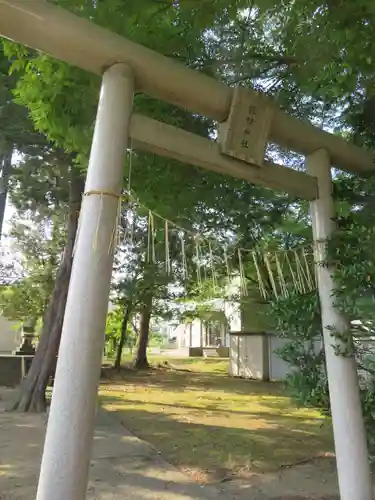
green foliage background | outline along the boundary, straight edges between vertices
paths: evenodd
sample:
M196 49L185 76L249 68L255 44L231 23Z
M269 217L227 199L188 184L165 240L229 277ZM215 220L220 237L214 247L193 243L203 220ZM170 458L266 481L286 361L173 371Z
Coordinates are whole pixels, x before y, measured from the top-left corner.
M263 91L274 98L283 109L375 152L374 4L366 0L354 2L308 0L210 1L183 0L176 2L121 0L55 0L57 4L182 63L232 85L239 84ZM101 79L34 51L4 40L0 70L0 148L10 147L24 154L25 161L14 167L10 181L11 200L20 212L31 211L33 218L48 217L66 204L66 186L63 166L71 165L86 170ZM215 238L222 244L250 249L291 249L312 242L307 204L244 182L217 175L138 151L133 157L131 186L143 204L184 227ZM371 330L374 324L375 272L374 243L375 177L364 179L335 170L335 192L338 228L329 245L329 263L333 267L337 286L335 304L350 321L359 319ZM330 412L323 351L315 348L314 340L322 337L318 296L312 293L302 296L293 293L288 298L274 301L269 308L277 333L289 341L279 355L295 368L286 382L298 404L319 406L326 415ZM2 291L3 306L11 316L20 317L30 310L41 315L61 253L61 239L59 235L49 250L42 250L36 237L23 248L39 248L36 256L31 250L28 260L38 285L39 297L34 292L30 277ZM115 290L119 302L131 299L142 305L146 294L152 294L158 301L175 299L168 288L169 282L162 270L161 259L152 266L144 265L145 246L139 245L133 249L133 260L117 263L127 276ZM135 111L206 137L216 130L211 121L139 94L135 99ZM359 365L368 374L361 386L363 405L372 457L375 453L375 359L357 342L351 347L350 335L348 331L347 351L338 355L356 355ZM303 168L301 157L272 146L267 153L293 168ZM257 293L256 273L250 257L244 261L247 283L251 293ZM203 299L208 288L199 296L193 279L183 290L188 295ZM117 332L119 319L115 313L109 319L114 322L110 329ZM52 265L42 267L37 258L40 254ZM124 178L129 179L129 162L124 167ZM137 205L133 212L145 217ZM15 238L26 244L19 231ZM235 270L239 263L234 259L231 264Z

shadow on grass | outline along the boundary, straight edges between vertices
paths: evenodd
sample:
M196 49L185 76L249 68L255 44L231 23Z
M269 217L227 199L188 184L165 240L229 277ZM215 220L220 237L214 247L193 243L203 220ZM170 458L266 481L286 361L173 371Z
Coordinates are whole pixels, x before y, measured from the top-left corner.
M162 412L149 410L132 408L132 401L110 395L101 397L104 407L114 411L124 427L142 439L149 442L164 455L167 460L184 469L200 471L209 476L219 473L226 475L236 474L243 475L252 471L266 471L275 470L283 466L292 465L319 456L323 456L332 449L330 440L321 436L319 422L308 422L294 416L273 416L271 411L261 415L249 414L248 418L253 420L254 428L238 428L231 424L231 412L222 412L219 425L214 425L208 421L204 423L193 422L193 415L187 411L177 414L172 410L176 405L155 404L163 406ZM204 421L205 408L198 408L200 412L200 420Z
M278 395L285 396L283 384L278 382L266 382L230 377L226 374L216 373L202 373L173 370L168 371L166 370L153 369L142 371L136 371L125 369L117 374L115 379L109 380L102 380L103 385L109 384L112 385L128 383L163 389L164 388L170 391L180 391L186 388L191 391L197 390L212 391L222 391L234 394L251 395L274 396Z
M269 500L275 497L266 493L270 483L277 485L270 489L281 493L286 489L290 492L291 486L290 482L283 488L279 474L271 475L263 482L254 483L254 488L250 487L252 483L251 479L240 483L227 481L234 478L231 470L223 464L204 478L198 477L194 473L195 466L188 461L189 454L194 443L184 449L185 454L182 460L176 463L186 471L193 472L193 478L203 480L210 483L203 488L199 485L178 474L150 447L130 436L117 425L112 423L119 420L119 415L106 413L106 426L110 426L110 433L102 435L106 437L107 448L113 450L111 455L110 468L106 464L106 474L103 482L94 481L91 493L95 493L95 498L101 498L102 492L108 495L111 491L116 491L116 498L127 498L131 490L132 497L139 499L158 498L162 500L182 498L184 499L215 500L219 499L226 500L236 499L240 500L258 500L262 498ZM177 422L172 422L166 416L165 421L166 430L162 433L163 441L171 441L174 436L169 434L169 429ZM140 418L140 425L148 423L143 418L144 412L138 412L132 417ZM278 498L278 500L302 500L301 497L287 496ZM291 488L300 491L302 475ZM101 460L95 463L93 468L100 466ZM96 475L96 471L92 470L92 478ZM198 431L196 438L201 438ZM113 438L116 444L113 449ZM311 497L305 496L306 500Z
M266 407L270 407L270 409L266 410L259 408L254 411L246 411L235 409L230 410L225 408L218 408L217 404L205 404L204 407L188 404L161 402L152 401L152 406L159 406L163 409L168 408L185 410L190 412L196 410L197 412L212 413L217 413L221 415L226 412L230 411L233 416L238 415L247 416L250 418L258 417L267 418L274 418L275 413L273 409L275 407L279 409L289 406L287 403L280 405L269 404L269 402L263 402L262 405ZM115 395L111 396L110 392L103 396L103 402L107 404L119 402L138 406L144 404L143 399L127 398L125 402L121 397ZM296 421L307 421L306 415L293 415L293 417L287 416L277 416L277 422L287 419L293 418ZM324 422L323 416L322 418L321 422Z

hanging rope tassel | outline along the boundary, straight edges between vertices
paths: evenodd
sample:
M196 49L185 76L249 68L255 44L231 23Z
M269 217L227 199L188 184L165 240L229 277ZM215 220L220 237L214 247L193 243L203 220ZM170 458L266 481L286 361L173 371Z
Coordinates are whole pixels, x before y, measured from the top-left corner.
M155 239L154 218L153 214L150 210L149 212L148 223L148 232L147 253L147 262L150 263L150 262L154 263L156 262L155 253Z
M287 297L289 296L286 283L284 277L281 264L278 257L277 252L275 252L275 258L276 268L278 275L279 284L280 284L281 293L283 297Z
M133 148L132 147L132 139L130 139L130 146L127 151L127 155L129 163L128 181L127 188L123 196L122 200L127 203L126 216L126 220L123 237L123 243L126 244L128 239L130 245L134 244L133 243L134 229L134 213L133 209L134 199L132 196L131 189L132 167Z
M203 270L203 281L206 282L207 282L208 278L207 266L205 265L207 264L206 259L204 259L202 268Z
M198 235L195 239L195 243L196 263L196 272L198 287L201 288L202 286L201 268L200 255L200 248L199 237Z
M152 258L152 262L155 263L156 263L155 243L155 234L156 236L155 227L155 222L153 214L152 213L151 222L151 232L152 238L151 242Z
M130 235L130 221L129 217L130 207L130 199L127 193L121 197L122 202L119 225L120 225L119 236L119 243L126 244L128 240L128 236ZM122 235L122 242L120 237ZM125 212L123 217L123 211ZM122 232L121 234L121 230L122 228Z
M316 284L315 284L313 276L311 272L309 263L307 257L306 253L305 248L301 251L303 252L303 256L305 267L307 279L307 282L310 289L310 291L312 291L316 289Z
M147 263L150 263L151 257L151 226L150 221L151 213L149 210L148 216L147 235Z
M298 293L302 293L302 291L300 285L300 284L294 272L291 262L289 258L288 252L286 252L285 255L286 260L288 264L289 269L291 274L294 286Z
M266 268L267 269L271 285L275 298L278 298L278 292L276 284L270 263L268 257L269 256L265 253L264 252L263 258Z
M126 216L126 230L124 234L123 243L126 244L133 245L134 233L134 220L135 222L134 212L132 206L129 206Z
M300 271L300 274L302 278L302 281L304 285L304 290L307 291L309 290L309 285L308 276L305 268L301 261L301 259L298 255L298 267ZM304 257L305 257L303 248L302 250L301 248L302 258L302 259L305 265Z
M265 299L269 298L268 297L267 290L264 284L261 271L259 265L257 258L256 252L252 252L252 255L257 276L258 281L258 285L261 296Z
M304 281L303 270L297 251L295 249L294 253L296 265L296 272L300 285L300 289L302 294L306 293L306 289Z
M187 279L188 277L187 261L186 257L185 248L185 243L184 238L182 233L179 233L181 244L182 264L183 279Z
M169 229L168 222L169 221L165 220L165 265L166 273L169 274L171 273L170 250L169 243Z
M315 279L315 283L317 286L318 280L318 265L321 265L322 258L321 257L321 242L316 241L312 244L313 258L314 275Z
M119 244L120 232L119 230L121 218L122 203L122 199L123 198L119 197L118 202L116 218L112 232L109 245L108 248L108 254L109 254L114 251L116 246Z
M217 281L215 268L214 264L214 260L212 250L211 243L209 240L208 244L209 248L210 262L212 275L212 279L214 292L216 292L217 286Z
M247 296L248 294L248 292L246 284L246 280L243 263L241 250L239 248L238 251L239 266L240 278L240 287L243 296Z
M223 250L224 254L224 258L227 275L229 285L230 284L232 279L232 275L229 262L227 251L226 247L225 246Z

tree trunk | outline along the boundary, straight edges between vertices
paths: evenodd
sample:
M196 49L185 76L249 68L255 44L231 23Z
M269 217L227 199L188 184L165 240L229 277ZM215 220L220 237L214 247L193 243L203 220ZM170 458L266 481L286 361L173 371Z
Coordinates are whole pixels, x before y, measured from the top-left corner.
M5 152L4 155L0 156L0 169L1 173L0 182L0 241L2 237L4 218L7 198L9 183L9 177L12 164L12 160L13 148Z
M149 365L147 357L147 349L149 338L150 327L150 323L152 308L152 297L149 297L145 302L140 313L140 324L136 355L133 361L133 368L141 370L142 369L147 369Z
M67 232L67 242L57 274L53 291L45 316L39 343L29 371L26 378L21 383L17 397L10 409L22 412L32 411L37 412L43 412L46 408L45 392L51 375L54 371L56 364L61 335L72 266L74 245L78 227L78 222L84 183L76 168L72 167L71 172L69 199L69 214Z
M121 334L119 343L117 349L116 359L114 364L114 368L118 370L120 369L121 365L121 361L123 348L125 343L128 323L131 311L131 302L126 301L124 305L124 315L121 328Z

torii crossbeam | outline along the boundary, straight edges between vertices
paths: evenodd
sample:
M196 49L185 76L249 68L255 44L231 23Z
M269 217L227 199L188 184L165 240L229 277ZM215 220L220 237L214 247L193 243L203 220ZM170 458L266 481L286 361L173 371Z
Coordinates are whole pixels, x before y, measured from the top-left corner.
M248 89L235 90L198 72L189 69L145 47L141 46L43 0L0 0L0 35L16 41L86 70L103 76L102 86L81 214L81 227L77 242L65 315L51 408L36 500L84 500L86 493L91 445L94 426L95 402L99 377L113 256L113 238L119 199L121 195L124 159L128 138L132 137L137 147L215 171L288 192L311 201L314 238L317 243L326 240L332 232L334 211L330 168L331 164L350 172L365 174L374 171L373 157L371 153L285 113L272 101ZM330 270L318 264L317 268L341 500L371 500L371 482L363 420L361 412L357 372L354 359L335 356L333 346L336 341L331 330L345 331L349 326L334 308L332 294L334 287ZM133 92L142 92L218 121L219 144L139 115L132 115ZM308 173L264 162L264 152L269 141L306 155ZM317 264L325 258L324 246L317 245L316 258ZM100 231L97 235L96 221L100 218ZM91 246L96 237L96 252Z

